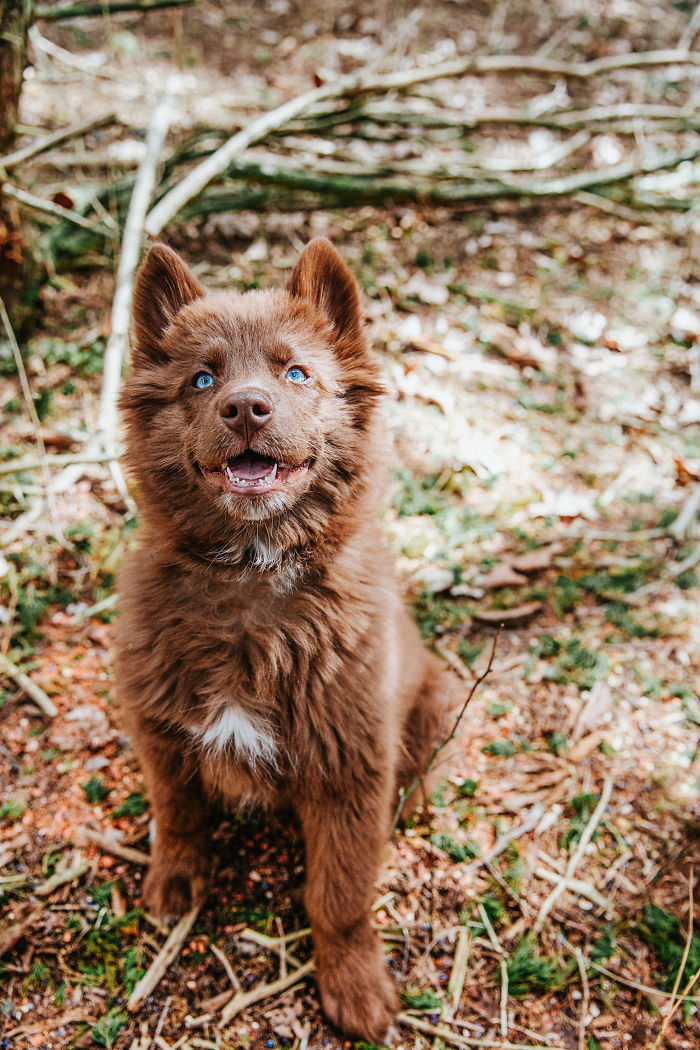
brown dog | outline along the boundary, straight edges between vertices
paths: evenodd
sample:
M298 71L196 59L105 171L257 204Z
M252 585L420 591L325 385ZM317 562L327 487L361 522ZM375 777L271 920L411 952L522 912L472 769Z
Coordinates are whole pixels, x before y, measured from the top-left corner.
M386 1035L398 1000L370 919L371 895L400 789L419 777L449 723L448 680L438 659L422 648L416 628L402 608L373 519L382 472L376 436L379 373L363 339L357 285L330 242L316 239L303 251L286 291L255 291L244 295L206 292L176 254L160 244L149 251L135 292L133 369L120 399L128 430L128 466L137 483L142 518L139 548L131 553L121 576L121 609L117 645L117 683L128 729L141 762L154 812L156 835L143 898L157 915L174 916L205 898L209 869L208 809L214 799L233 806L292 804L301 821L307 860L306 906L313 933L317 977L324 1011L345 1032L377 1041Z

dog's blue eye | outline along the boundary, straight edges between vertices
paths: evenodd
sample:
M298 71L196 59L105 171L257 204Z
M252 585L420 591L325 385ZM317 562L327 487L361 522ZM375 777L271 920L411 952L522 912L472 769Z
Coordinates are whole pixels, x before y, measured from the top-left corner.
M196 389L204 389L213 385L214 381L213 377L208 373L204 372L200 372L193 378L193 384Z
M295 383L302 383L306 381L308 377L302 368L293 365L286 374L286 378Z

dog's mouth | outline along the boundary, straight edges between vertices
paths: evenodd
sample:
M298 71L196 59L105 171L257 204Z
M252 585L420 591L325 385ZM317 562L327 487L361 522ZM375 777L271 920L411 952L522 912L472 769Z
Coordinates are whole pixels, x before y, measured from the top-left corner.
M198 468L206 481L223 492L247 495L261 495L276 491L286 491L290 484L307 473L312 461L311 457L296 465L283 463L271 457L259 453L251 449L247 449L242 453L229 459L216 468L208 469L198 463Z

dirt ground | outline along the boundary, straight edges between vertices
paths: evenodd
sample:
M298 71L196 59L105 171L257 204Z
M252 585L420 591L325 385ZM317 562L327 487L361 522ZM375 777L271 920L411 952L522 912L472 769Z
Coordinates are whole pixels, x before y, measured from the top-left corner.
M700 480L700 300L696 198L700 164L689 162L602 198L583 193L539 201L530 196L447 207L387 200L331 210L284 192L263 208L190 215L162 232L206 284L242 289L283 283L304 242L319 233L332 238L361 283L370 340L383 365L392 459L382 521L422 633L462 674L465 689L494 662L465 713L455 769L418 824L393 835L377 889L375 914L404 1003L392 1044L397 1047L694 1048L700 1041L700 948L696 882L700 852L700 515L692 500ZM103 463L82 463L67 478L55 456L82 451L95 423L114 280L114 253L103 246L61 257L42 294L40 323L21 347L40 427L27 411L9 344L0 342L0 656L15 668L0 684L0 1047L331 1048L352 1046L323 1021L313 977L292 979L312 953L302 906L303 852L289 817L222 815L215 889L156 988L135 1014L125 1002L169 935L139 907L150 816L140 775L114 707L110 649L115 574L134 531L134 512ZM177 100L166 153L198 134L215 138L321 80L370 66L382 72L467 54L528 54L574 62L680 45L694 12L690 3L591 0L584 11L570 0L411 4L221 3L199 1L190 9L38 23L21 107L24 136L115 111L120 123L37 157L12 177L33 193L78 207L138 163L151 112L167 81ZM575 132L493 123L458 135L402 127L389 138L354 124L346 135L300 134L277 144L279 155L313 172L394 164L405 174L442 163L493 164L538 179L538 159ZM696 113L700 64L625 70L589 81L548 75L466 76L389 99L393 111L427 102L467 118L489 107L671 106ZM617 164L650 146L680 151L698 146L696 126L637 119L593 124L556 172ZM289 974L290 983L220 1022L227 1001ZM42 453L54 490L48 501L42 470L5 471L15 457ZM32 702L16 669L44 691L59 712L50 718Z

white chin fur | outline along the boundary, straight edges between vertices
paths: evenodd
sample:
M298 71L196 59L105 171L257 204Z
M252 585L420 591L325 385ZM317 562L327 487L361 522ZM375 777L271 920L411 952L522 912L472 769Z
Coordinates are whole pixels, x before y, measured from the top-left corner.
M224 493L219 496L218 502L227 512L233 516L246 521L262 521L285 510L287 506L287 500L285 492L274 492L262 497L247 497L231 493Z

